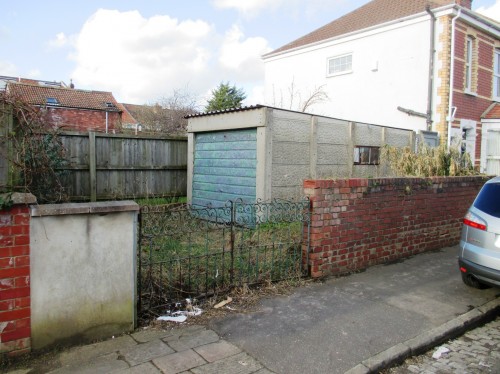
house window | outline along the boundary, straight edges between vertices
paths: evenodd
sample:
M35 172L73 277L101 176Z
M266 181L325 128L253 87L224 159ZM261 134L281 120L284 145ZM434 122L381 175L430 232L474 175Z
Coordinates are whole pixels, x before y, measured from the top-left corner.
M352 54L348 54L334 57L328 59L327 74L329 76L349 73L352 72Z
M465 91L468 92L472 92L472 82L473 60L473 51L474 41L472 37L468 37L466 43L466 48L465 71Z
M354 165L379 165L379 159L380 149L379 147L363 146L355 146L354 149Z
M493 83L493 99L497 101L500 101L500 49L496 49L494 53L494 62Z
M58 98L48 97L46 99L46 104L49 105L58 105L59 103L60 102L56 99Z

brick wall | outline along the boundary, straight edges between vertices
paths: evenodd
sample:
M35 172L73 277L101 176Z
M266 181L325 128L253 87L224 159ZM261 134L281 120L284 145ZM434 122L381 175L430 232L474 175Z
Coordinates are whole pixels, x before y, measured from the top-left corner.
M77 109L48 107L45 111L44 116L47 122L56 128L60 128L63 130L80 131L84 132L91 131L106 132L106 111ZM121 113L117 112L108 112L108 132L113 132L113 130L120 129L121 125Z
M0 357L5 354L11 355L29 352L31 347L30 292L30 212L27 203L16 204L10 209L0 210ZM28 194L28 199L22 198L27 202L33 202L33 196Z
M480 188L488 178L482 177L435 177L433 178L397 178L330 180L308 180L304 182L305 194L310 197L312 210L311 223L309 265L312 278L347 273L366 268L373 265L393 261L423 252L457 244L460 236L461 220Z

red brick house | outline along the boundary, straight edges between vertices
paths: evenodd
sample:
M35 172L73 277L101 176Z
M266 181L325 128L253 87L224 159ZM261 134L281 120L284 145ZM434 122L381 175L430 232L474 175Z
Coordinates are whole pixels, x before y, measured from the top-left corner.
M85 132L89 131L104 132L117 132L122 128L122 110L111 92L95 91L75 89L64 85L41 81L31 81L25 84L26 80L16 81L7 80L5 89L7 93L16 97L27 103L36 107L43 111L48 123L54 128L69 131Z

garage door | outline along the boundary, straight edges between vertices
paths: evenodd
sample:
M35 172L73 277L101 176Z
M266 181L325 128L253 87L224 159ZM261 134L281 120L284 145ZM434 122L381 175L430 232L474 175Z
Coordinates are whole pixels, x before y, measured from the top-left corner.
M488 130L487 135L487 145L486 168L486 173L489 175L500 175L500 130L496 129L494 130Z
M256 149L256 128L251 129L235 130L195 134L194 164L193 173L192 206L207 206L218 207L223 206L229 200L241 199L248 203L254 203L256 198L256 168L257 164Z

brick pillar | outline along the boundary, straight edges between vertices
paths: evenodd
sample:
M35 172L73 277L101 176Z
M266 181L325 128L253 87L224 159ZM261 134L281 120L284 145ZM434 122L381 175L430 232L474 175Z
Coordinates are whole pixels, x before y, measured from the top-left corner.
M0 358L4 355L16 355L31 352L31 326L30 287L30 212L28 204L37 202L32 194L15 194L11 195L13 203L12 208L0 210Z

